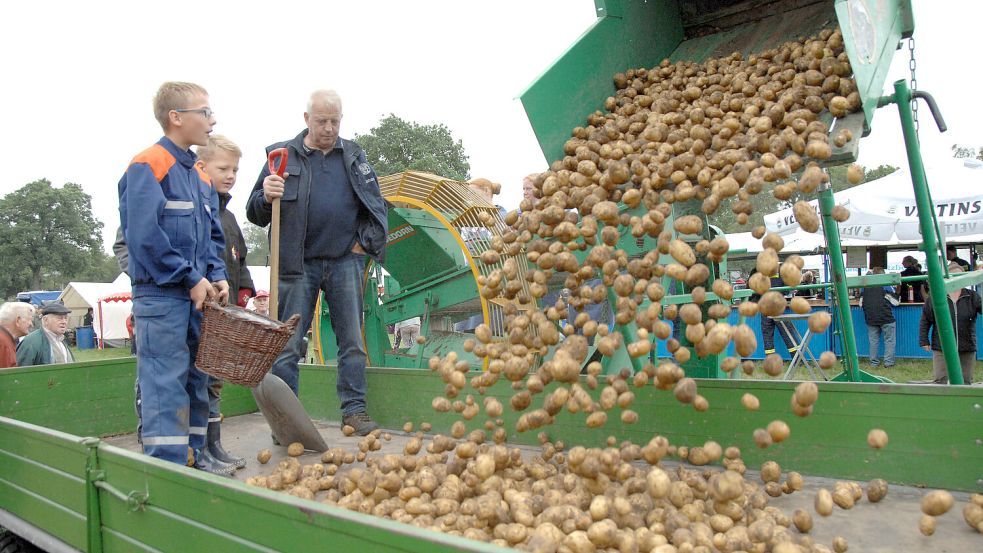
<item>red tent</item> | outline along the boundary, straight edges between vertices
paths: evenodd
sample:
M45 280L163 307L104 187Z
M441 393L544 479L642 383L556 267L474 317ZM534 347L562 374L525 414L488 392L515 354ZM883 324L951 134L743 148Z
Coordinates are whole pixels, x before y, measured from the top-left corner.
M100 326L99 341L99 349L104 349L103 335L104 326L103 321L104 323L102 308L103 302L120 302L131 301L131 292L122 292L102 297L98 299L98 309Z

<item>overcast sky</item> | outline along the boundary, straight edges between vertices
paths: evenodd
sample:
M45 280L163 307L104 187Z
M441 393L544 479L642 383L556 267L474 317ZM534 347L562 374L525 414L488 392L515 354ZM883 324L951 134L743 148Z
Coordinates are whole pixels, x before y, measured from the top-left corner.
M592 0L402 1L241 3L228 1L147 3L141 2L52 2L18 2L4 4L5 31L0 36L4 85L0 87L2 172L0 194L6 194L33 180L46 177L56 185L77 182L92 196L95 214L103 223L107 250L118 222L117 183L130 158L162 134L152 115L151 98L161 81L190 80L207 87L218 124L214 130L239 143L244 153L232 207L245 226L244 201L264 162L265 145L292 137L303 128L303 112L309 91L324 87L336 88L344 99L343 137L367 132L389 113L424 124L443 123L464 143L474 177L486 177L504 185L499 203L512 208L519 202L522 175L548 168L516 96L595 21ZM983 13L982 2L914 0L918 85L936 97L951 129L941 136L922 109L922 143L929 165L948 157L952 143L982 146L979 34ZM862 142L860 162L868 166L906 164L896 107L879 109L872 134ZM887 84L909 75L907 49L897 54Z

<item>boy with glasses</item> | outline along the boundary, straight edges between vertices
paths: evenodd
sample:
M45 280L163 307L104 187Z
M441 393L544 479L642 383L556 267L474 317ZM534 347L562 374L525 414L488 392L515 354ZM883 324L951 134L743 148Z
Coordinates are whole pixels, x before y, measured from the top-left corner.
M121 225L128 252L137 341L137 371L141 397L142 441L145 454L176 463L197 465L204 443L208 418L207 377L194 366L200 332L202 303L207 299L225 300L228 296L227 276L222 255L225 245L219 214L218 194L198 167L191 146L205 146L215 121L208 103L207 91L194 83L168 82L161 85L153 101L155 116L165 133L157 143L134 157L119 183Z

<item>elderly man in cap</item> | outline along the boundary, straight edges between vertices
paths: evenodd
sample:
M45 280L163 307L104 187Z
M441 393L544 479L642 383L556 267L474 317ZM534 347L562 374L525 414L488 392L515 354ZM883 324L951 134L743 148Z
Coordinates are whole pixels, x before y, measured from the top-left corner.
M17 301L4 303L0 308L0 368L9 368L17 366L16 348L18 339L28 334L32 328L34 308L31 304Z
M68 317L71 311L60 302L45 305L41 311L41 327L27 335L17 347L17 366L26 366L74 362L74 358L63 338L68 328Z
M254 310L258 314L269 317L269 299L270 295L268 291L264 290L258 290L254 298L252 299Z

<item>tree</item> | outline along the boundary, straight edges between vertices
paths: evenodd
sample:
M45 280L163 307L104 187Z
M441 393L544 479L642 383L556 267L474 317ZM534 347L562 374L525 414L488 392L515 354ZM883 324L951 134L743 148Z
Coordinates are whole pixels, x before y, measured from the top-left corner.
M973 158L979 160L983 160L983 147L978 148L962 146L954 143L951 148L954 158Z
M265 229L252 224L248 224L243 227L243 233L247 248L247 265L255 265L264 266L268 265L269 253L269 243L267 233Z
M406 121L391 114L381 120L378 126L371 129L370 133L365 135L356 135L355 139L365 150L367 159L380 177L408 170L424 171L460 181L469 180L470 165L461 140L455 141L449 129L443 124L424 125Z
M54 188L48 180L42 179L30 183L0 199L0 257L5 261L6 269L0 282L5 296L9 297L23 289L41 289L45 283L56 289L64 286L68 275L78 274L90 267L94 258L101 252L101 230L104 225L92 215L91 198L78 184L68 183L60 188Z

